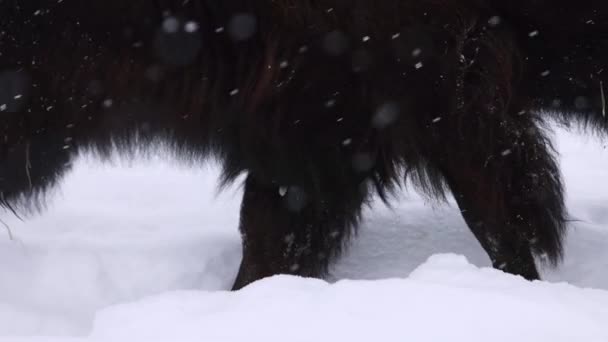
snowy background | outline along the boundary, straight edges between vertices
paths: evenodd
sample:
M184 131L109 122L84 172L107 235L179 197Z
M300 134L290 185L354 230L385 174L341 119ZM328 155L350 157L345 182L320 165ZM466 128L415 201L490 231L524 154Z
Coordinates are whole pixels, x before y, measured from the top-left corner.
M328 281L281 276L264 280L236 293L228 292L240 262L240 243L237 227L241 190L237 185L219 194L216 189L217 170L212 164L193 169L161 155L131 162L121 161L101 165L91 157L80 158L60 189L54 193L45 212L21 222L8 212L0 212L0 218L9 226L16 241L9 240L6 228L0 225L0 341L8 341L284 341L534 341L608 341L608 149L603 141L558 129L556 136L567 187L568 205L572 219L564 263L556 270L542 270L546 282L529 282L488 268L489 260L466 227L454 204L428 203L412 191L404 192L391 210L379 203L367 211L358 239L333 269Z

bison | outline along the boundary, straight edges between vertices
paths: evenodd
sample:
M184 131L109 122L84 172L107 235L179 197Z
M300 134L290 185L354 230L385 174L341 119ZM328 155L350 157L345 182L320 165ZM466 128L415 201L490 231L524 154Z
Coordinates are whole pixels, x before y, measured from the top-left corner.
M246 173L240 220L244 257L233 289L238 289L261 278L281 273L321 278L356 230L363 206L376 194L388 202L407 178L430 197L442 199L451 191L469 228L490 257L494 267L530 280L539 278L534 256L555 264L560 260L567 217L560 173L545 126L549 118L578 123L604 134L608 128L605 93L608 87L608 5L607 1L501 0L37 0L0 0L0 204L10 210L38 210L45 191L56 185L80 151L93 150L105 157L116 149L127 153L135 148L155 146L158 141L188 159L217 158L223 166L222 185Z

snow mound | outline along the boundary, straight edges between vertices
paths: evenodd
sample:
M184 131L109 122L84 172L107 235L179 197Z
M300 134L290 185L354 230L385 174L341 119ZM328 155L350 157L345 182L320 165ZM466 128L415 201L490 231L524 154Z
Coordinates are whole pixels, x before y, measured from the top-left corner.
M272 277L258 282L236 293L224 292L187 291L171 292L127 304L117 305L98 312L91 337L84 339L22 339L18 341L218 341L353 341L438 341L465 342L486 341L552 341L608 341L608 291L577 288L571 285L532 282L488 268L478 268L459 255L435 255L414 271L409 278L372 281L353 281L345 280L332 284L320 280L283 276Z

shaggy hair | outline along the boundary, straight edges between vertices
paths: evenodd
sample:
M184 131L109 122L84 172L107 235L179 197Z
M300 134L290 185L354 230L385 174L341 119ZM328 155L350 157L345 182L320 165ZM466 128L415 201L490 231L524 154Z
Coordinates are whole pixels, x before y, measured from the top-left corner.
M257 279L280 273L322 277L360 221L361 208L376 193L386 200L408 177L429 196L442 199L448 190L453 194L470 229L487 252L496 268L531 279L539 278L533 255L555 264L561 257L566 215L559 169L543 124L552 115L566 122L576 121L605 134L607 128L605 90L608 79L608 3L604 1L502 0L65 0L0 0L0 204L8 209L36 207L37 197L58 182L80 150L91 149L108 156L114 148L124 151L161 141L186 158L217 157L222 163L224 184L246 172L240 224L243 240L243 260L234 288L238 289Z

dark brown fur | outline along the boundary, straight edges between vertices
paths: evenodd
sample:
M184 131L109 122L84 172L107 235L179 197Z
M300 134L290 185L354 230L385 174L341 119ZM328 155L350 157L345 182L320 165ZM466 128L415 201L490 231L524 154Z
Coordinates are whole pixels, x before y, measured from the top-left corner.
M407 176L429 195L442 199L446 190L452 191L466 221L496 267L534 280L539 277L532 254L554 263L560 259L566 215L558 166L543 128L544 117L555 115L565 121L576 120L605 133L606 129L604 86L608 81L604 68L608 62L608 6L604 1L406 0L371 1L367 0L174 0L96 0L84 1L0 0L0 106L0 201L5 208L28 207L64 174L78 150L93 149L107 156L114 146L124 150L162 140L187 158L218 157L224 166L223 181L228 182L247 172L241 218L244 258L234 288L239 288L262 277L283 273L321 277L356 227L363 206L376 191L385 199Z

